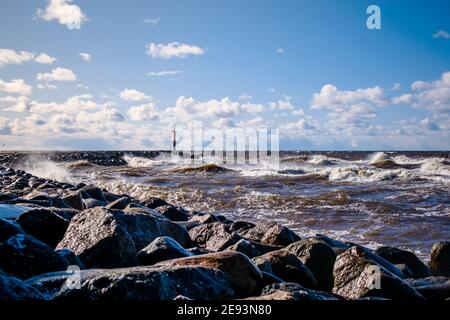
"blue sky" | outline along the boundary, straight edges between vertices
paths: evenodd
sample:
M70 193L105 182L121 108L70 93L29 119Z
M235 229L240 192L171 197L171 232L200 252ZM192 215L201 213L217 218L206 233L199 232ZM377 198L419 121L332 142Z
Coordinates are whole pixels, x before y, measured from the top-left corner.
M169 147L171 127L184 125L193 120L201 120L207 128L280 128L282 149L342 150L449 150L450 142L450 2L444 0L426 1L299 1L238 0L218 1L134 1L0 0L0 141L6 149L148 149ZM381 8L381 30L368 30L366 9L372 3Z

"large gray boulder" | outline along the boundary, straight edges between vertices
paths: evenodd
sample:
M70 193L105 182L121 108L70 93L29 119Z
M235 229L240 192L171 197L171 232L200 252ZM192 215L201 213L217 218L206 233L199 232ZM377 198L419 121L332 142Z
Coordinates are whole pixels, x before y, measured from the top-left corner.
M262 275L260 271L252 262L248 257L238 252L219 252L177 259L161 262L157 265L172 266L199 266L217 269L225 273L228 277L231 286L236 294L237 297L245 297L253 295L259 291L262 279Z
M220 222L213 223L209 223L200 225L189 230L189 234L192 240L198 245L207 249L214 251L220 251L238 242L241 238L235 233L230 231L228 226Z
M288 282L293 282L301 284L303 286L310 288L316 288L317 282L314 276L311 272L302 262L298 257L284 250L277 250L252 259L253 261L261 270L272 273L276 276Z
M239 235L246 239L262 243L263 244L273 245L286 246L294 242L301 240L299 236L294 232L288 228L277 223L273 222L267 223L258 223L255 227L251 228L243 228L238 231Z
M434 276L420 279L406 279L405 281L423 295L426 299L435 300L444 300L450 298L450 277Z
M53 271L65 270L68 266L66 260L59 256L52 248L36 239L24 233L22 229L17 225L6 220L0 219L0 269L13 276L23 279L31 277L35 275Z
M336 297L327 293L306 288L296 283L283 282L281 283L275 283L267 286L263 288L261 296L248 298L250 300L295 300L300 301L323 300L338 300Z
M206 300L233 299L235 296L227 277L222 271L210 268L183 266L153 267L138 267L114 269L100 269L82 270L78 273L68 272L49 273L29 279L26 283L36 288L50 298L57 300L69 300L73 301L88 300L171 300L180 295L193 299Z
M332 292L348 299L357 299L370 296L392 299L407 300L423 300L422 295L396 275L372 258L374 254L369 254L363 247L354 246L338 256L335 263L333 272L334 280L334 286Z
M133 241L127 231L119 224L114 216L109 210L98 207L90 209L84 210L72 219L62 241L57 245L57 249L69 249L78 256L87 268L111 268L137 265L136 249Z
M310 239L306 239L290 244L292 245L287 246L285 250L297 256L312 273L317 281L317 288L323 291L330 292L333 287L333 268L336 258L336 253L329 245L322 241L312 238Z
M169 237L159 237L154 240L147 246L138 252L138 258L141 265L152 265L162 261L179 258L186 257L194 255L184 248L177 242L173 239Z

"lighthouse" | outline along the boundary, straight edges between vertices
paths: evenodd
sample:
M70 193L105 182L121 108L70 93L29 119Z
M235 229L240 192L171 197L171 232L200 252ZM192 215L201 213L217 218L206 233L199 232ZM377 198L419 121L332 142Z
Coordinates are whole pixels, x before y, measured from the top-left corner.
M175 127L172 131L173 135L173 140L172 151L176 151L176 130Z

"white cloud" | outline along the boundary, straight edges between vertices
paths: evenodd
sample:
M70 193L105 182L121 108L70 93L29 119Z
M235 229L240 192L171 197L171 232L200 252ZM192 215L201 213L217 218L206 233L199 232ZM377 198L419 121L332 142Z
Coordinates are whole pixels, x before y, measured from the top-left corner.
M264 110L264 106L260 104L259 104L246 103L241 105L241 108L244 112L255 113L263 112Z
M131 101L135 102L147 100L151 99L151 97L146 95L144 93L134 89L124 89L124 90L120 92L120 98L125 101Z
M10 64L14 64L19 65L25 62L31 61L34 58L34 54L30 52L24 51L16 52L15 50L9 49L0 48L0 67Z
M276 51L279 55L280 54L284 53L284 49L282 48L277 48Z
M37 13L37 17L45 21L58 20L59 23L66 26L69 29L80 29L82 24L88 20L85 14L81 10L79 6L72 4L72 0L49 0L47 5L46 10L38 9Z
M433 33L433 38L437 38L450 39L450 33L448 31L442 30L437 31L434 35Z
M91 61L91 55L88 53L81 53L78 55L82 58L81 59L88 62Z
M154 103L147 103L149 104L145 104L138 106L134 106L130 108L127 112L127 113L131 120L138 121L151 121L159 119L158 112Z
M39 83L37 86L38 89L43 90L57 90L58 88L57 86L52 84L46 83Z
M227 128L231 128L235 126L234 121L228 118L219 118L221 119L214 120L211 124L212 128L221 129Z
M204 54L205 50L199 47L194 45L184 44L176 42L165 44L161 44L151 43L146 46L146 54L154 58L160 58L167 59L175 57L183 58L189 55L200 55Z
M21 112L25 112L28 110L29 104L29 98L28 98L24 96L15 97L11 96L7 96L5 97L0 97L0 105L3 105L2 110L4 111Z
M278 100L277 102L273 102L269 103L269 107L274 110L293 110L296 108L290 103L289 99L285 99L287 100Z
M244 93L240 95L239 98L239 99L244 100L251 100L253 98L250 94L246 93Z
M99 109L100 107L98 104L91 100L93 98L91 94L81 95L73 96L69 98L63 103L59 103L53 102L45 103L34 101L31 102L29 111L33 113L42 114L50 113L55 112L69 114L75 114L81 111L90 111Z
M152 72L147 73L147 76L155 77L170 76L176 75L182 73L182 71L176 70L162 70L164 71Z
M10 121L8 118L0 117L0 135L9 135L11 134Z
M0 91L3 92L17 94L23 95L27 96L31 94L32 90L31 86L26 84L26 82L22 79L16 79L12 80L9 82L3 81L5 80L0 79Z
M403 95L395 97L392 98L392 103L397 104L404 104L411 103L413 96L410 94L403 94Z
M294 110L290 113L294 116L304 116L305 114L304 110L300 108L301 109Z
M49 55L45 53L41 53L36 57L35 61L42 64L51 64L55 62L56 60L56 58Z
M396 84L395 82L391 89L391 91L397 91L401 89L401 84L397 82Z
M141 21L146 24L157 25L159 23L160 19L158 18L146 18Z
M37 76L37 80L42 81L74 81L78 80L76 75L72 70L58 67L58 68L54 69L49 73L38 73Z

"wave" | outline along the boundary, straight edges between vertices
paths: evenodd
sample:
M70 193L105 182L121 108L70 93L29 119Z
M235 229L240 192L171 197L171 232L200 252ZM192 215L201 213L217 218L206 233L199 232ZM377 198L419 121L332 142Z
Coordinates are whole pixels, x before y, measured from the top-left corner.
M172 172L181 173L220 173L232 171L232 170L215 164L213 163L209 163L211 164L206 164L194 167L188 167L176 168L171 170Z
M82 168L87 167L95 166L95 164L93 164L87 160L77 160L79 161L69 162L65 164L66 168L70 170Z
M29 156L23 159L20 163L16 165L16 169L21 169L33 175L41 178L74 184L78 182L75 178L65 166L67 165L63 163L58 163L48 160L43 159L39 157L33 156Z

